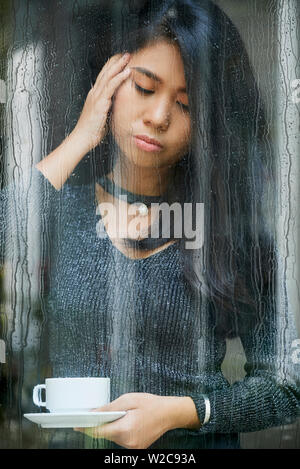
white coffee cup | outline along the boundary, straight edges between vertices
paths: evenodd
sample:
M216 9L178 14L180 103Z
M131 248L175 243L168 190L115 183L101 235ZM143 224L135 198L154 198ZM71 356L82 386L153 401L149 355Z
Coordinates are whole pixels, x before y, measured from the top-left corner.
M49 378L45 380L45 384L36 385L33 390L33 401L35 405L46 407L51 413L78 413L87 412L104 405L110 403L110 378L103 377L101 378L88 377L86 378ZM45 389L46 395L46 399L44 403L41 398L41 390Z

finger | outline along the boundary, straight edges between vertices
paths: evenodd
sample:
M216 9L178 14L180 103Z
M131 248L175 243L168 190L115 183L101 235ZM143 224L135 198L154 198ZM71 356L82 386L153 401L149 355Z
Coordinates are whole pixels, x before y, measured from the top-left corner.
M103 66L98 74L98 75L94 84L95 87L97 82L98 84L100 80L101 81L103 77L110 67L119 60L122 56L122 54L116 54L108 59Z
M112 79L124 69L128 63L129 59L129 55L124 55L116 62L111 65L103 74L100 78L96 80L95 86L97 90L100 90L107 85L110 81Z
M112 102L112 97L117 89L121 84L123 82L129 77L131 73L131 69L128 67L112 79L105 85L103 85L97 89L92 89L91 91L93 94L93 99L96 101L100 100L102 108L108 112L111 106Z
M107 99L111 99L113 95L119 86L129 77L131 73L131 68L127 68L124 70L116 76L111 80L110 80L109 84L106 89L106 95Z
M125 411L136 408L137 406L135 393L126 393L128 394L123 394L116 399L109 403L96 409L93 409L93 411L103 412L107 412L112 411L110 412L119 411Z
M130 54L125 54L117 58L117 60L113 60L107 67L103 68L99 75L98 76L95 83L95 88L98 88L104 79L107 82L111 79L123 69L127 64L130 58Z
M92 410L94 412L117 412L126 410L124 408L124 406L125 404L122 405L122 401L118 398L110 403L100 407Z
M98 75L97 79L103 75L112 65L121 59L122 55L123 54L115 54L115 55L109 58L104 65L100 71Z
M117 439L120 434L120 424L117 419L115 421L95 427L82 428L78 427L77 427L72 430L84 433L94 438L104 438L108 440L115 441L113 440Z

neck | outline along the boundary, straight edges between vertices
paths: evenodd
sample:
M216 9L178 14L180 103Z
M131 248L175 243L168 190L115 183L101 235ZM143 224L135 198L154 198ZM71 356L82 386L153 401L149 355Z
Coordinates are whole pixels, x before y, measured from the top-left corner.
M168 186L171 180L171 178L174 172L174 168L170 167L160 168L146 168L137 166L129 163L127 159L125 163L119 157L112 172L107 175L109 179L113 180L116 185L120 186L130 192L143 195L152 196L158 196L166 192Z

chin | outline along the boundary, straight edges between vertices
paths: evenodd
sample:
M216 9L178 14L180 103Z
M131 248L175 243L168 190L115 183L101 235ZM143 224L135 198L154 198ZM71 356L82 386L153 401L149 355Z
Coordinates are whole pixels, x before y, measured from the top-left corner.
M146 155L139 155L135 158L130 158L131 161L135 166L143 168L157 168L165 165L164 164L163 161L158 159L158 157L153 156L155 155L149 156L148 154Z

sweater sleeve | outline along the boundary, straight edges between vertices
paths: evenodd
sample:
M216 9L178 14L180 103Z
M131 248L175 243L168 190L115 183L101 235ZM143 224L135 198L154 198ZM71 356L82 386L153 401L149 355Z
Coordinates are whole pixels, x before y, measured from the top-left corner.
M208 389L205 394L210 401L211 413L209 421L198 430L201 433L236 433L257 431L271 427L280 426L294 422L300 415L300 357L295 348L298 344L294 313L287 310L287 306L277 312L273 300L269 297L261 299L260 306L259 319L239 319L247 322L247 327L240 328L239 335L246 355L245 378L222 389ZM191 396L195 404L200 421L204 422L205 410L204 395Z
M25 250L29 234L33 235L35 231L40 234L45 228L52 205L53 198L58 198L59 192L54 187L34 165L23 171L17 170L14 175L13 180L6 184L0 192L0 261L8 260L19 254L22 255L21 244Z

